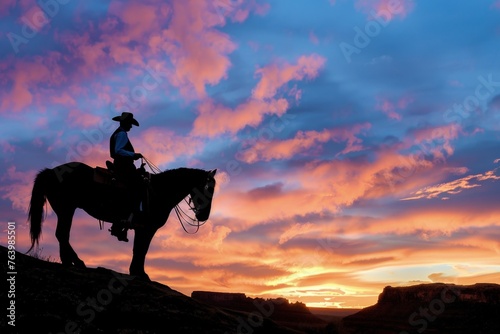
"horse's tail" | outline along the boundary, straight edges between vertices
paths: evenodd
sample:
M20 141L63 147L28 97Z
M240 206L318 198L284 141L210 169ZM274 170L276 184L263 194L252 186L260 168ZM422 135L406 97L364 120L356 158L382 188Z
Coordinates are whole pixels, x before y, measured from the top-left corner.
M27 253L28 253L34 248L35 244L38 244L40 235L42 230L42 225L44 218L44 206L46 203L46 199L47 191L50 185L49 182L51 180L53 171L49 169L44 169L38 173L35 179L30 202L28 216L28 221L30 221L30 228L31 246Z

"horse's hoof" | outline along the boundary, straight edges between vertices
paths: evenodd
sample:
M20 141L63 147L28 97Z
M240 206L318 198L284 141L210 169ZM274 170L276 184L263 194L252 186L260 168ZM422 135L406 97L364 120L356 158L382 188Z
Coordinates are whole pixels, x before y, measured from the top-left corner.
M77 268L85 269L87 268L84 262L80 260L76 260L78 261L74 261L74 266Z
M140 273L135 273L131 272L130 275L133 276L138 279L142 281L145 281L150 282L151 280L148 275L144 272Z

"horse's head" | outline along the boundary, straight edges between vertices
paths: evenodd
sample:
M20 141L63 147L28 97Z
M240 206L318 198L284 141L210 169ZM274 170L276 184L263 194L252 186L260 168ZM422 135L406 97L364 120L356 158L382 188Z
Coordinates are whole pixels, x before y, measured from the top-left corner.
M194 206L193 210L194 210L197 221L204 221L208 220L210 214L213 196L215 188L216 182L214 177L218 169L215 169L211 171L207 171L204 177L202 177L198 184L190 191L191 200Z

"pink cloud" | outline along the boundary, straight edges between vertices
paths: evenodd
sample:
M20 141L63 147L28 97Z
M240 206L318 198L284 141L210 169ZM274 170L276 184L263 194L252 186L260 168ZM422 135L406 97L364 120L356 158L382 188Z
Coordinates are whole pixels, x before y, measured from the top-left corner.
M410 104L414 102L414 98L410 96L404 96L398 100L397 105L399 109L406 109Z
M168 4L157 1L150 1L147 3L137 1L125 2L113 1L109 9L110 14L120 18L120 20L123 25L123 30L117 33L117 25L119 24L114 17L108 17L101 25L104 33L102 39L109 48L109 57L117 64L130 64L142 67L146 66L144 59L151 53L146 47L151 36L157 36L162 29L162 24L168 21L172 14L172 9ZM138 44L134 47L130 46L131 41Z
M123 37L127 40L136 40L142 37L146 33L150 32L161 17L168 17L171 9L165 4L157 3L153 5L141 2L133 2L126 3L115 1L113 1L109 9L109 13L118 16L126 26L126 33Z
M52 97L52 101L55 103L60 104L67 106L75 106L76 104L76 102L74 98L66 92L61 93L63 94L57 95Z
M16 151L16 147L11 144L8 142L4 140L0 141L0 147L1 147L3 152L6 153L14 153Z
M0 110L20 111L36 102L40 102L47 97L47 90L42 95L37 88L42 79L45 86L49 85L49 91L72 78L82 78L108 75L118 65L129 65L132 70L154 64L162 71L161 75L169 80L172 85L179 88L183 97L202 98L206 96L205 85L215 85L225 78L231 65L229 55L237 47L227 34L220 32L217 28L224 25L227 17L239 22L246 19L252 11L262 16L270 6L260 4L256 1L242 2L220 2L231 7L228 11L217 11L212 1L204 0L182 1L167 3L153 0L144 2L136 1L127 2L113 1L109 7L109 15L96 25L88 25L86 32L77 35L67 31L55 34L55 38L66 46L71 54L62 62L62 54L50 51L34 60L30 59L26 61L14 59L9 66L5 65L7 70L6 79L13 83L9 99L2 99ZM63 71L61 64L68 62L68 58L79 65L75 66L71 72ZM31 2L23 2L19 5L24 9L39 10L39 7ZM72 103L67 97L53 97L54 101L65 104ZM11 3L4 3L2 9L10 8ZM42 68L46 73L39 73Z
M9 99L2 99L2 103L0 109L3 112L9 112L11 111L18 112L22 111L25 107L30 106L34 101L34 91L38 84L49 81L52 76L50 69L44 64L40 60L36 62L22 61L21 60L14 63L14 67L9 71L7 72L6 76L12 81L13 85L12 89L9 93Z
M215 11L219 16L219 18L222 24L225 22L225 17L231 18L233 22L242 22L247 18L251 11L253 11L259 15L264 15L270 10L270 5L266 3L262 4L254 0L244 1L237 1L237 2L229 0L218 0L216 1L212 1L211 5L212 5Z
M90 35L88 32L77 35L64 35L60 37L61 40L72 53L74 58L80 59L84 62L84 66L77 67L80 75L87 76L94 73L105 72L109 65L106 54L104 50L107 45L101 41L93 43L90 39Z
M15 0L5 0L0 3L0 16L3 16L8 14L13 7L15 7L17 1Z
M394 104L390 101L386 99L381 98L377 98L377 102L376 109L382 111L386 114L387 114L389 118L397 120L401 120L401 115L396 112Z
M416 130L414 134L415 139L413 144L417 144L422 154L432 154L434 158L441 161L445 159L445 154L449 155L453 154L454 150L451 144L451 140L457 139L462 129L461 129L460 125L454 124L447 124L449 125L439 126Z
M493 2L491 6L491 8L500 9L500 1L497 0Z
M173 85L179 88L183 96L193 98L205 98L205 85L215 85L227 76L227 72L231 65L228 55L236 49L236 45L227 34L218 31L215 27L224 25L226 16L236 15L236 20L240 21L246 19L248 8L238 13L243 2L227 4L231 8L227 11L218 9L212 1L202 0L172 2L173 15L168 29L162 31L161 35L153 37L150 42L157 52L160 48L167 54L174 67L168 74L168 78Z
M85 113L81 111L76 109L71 109L68 115L68 120L71 125L78 127L91 128L89 127L96 128L97 128L97 125L102 121L101 117L91 114Z
M0 68L4 69L1 82L11 88L0 93L1 98L0 109L0 113L13 112L20 112L31 106L36 106L39 113L45 112L50 99L54 88L58 88L62 84L67 82L67 78L61 66L61 55L56 52L49 52L44 56L29 58L7 58Z
M9 14L12 9L16 7L22 9L21 13L22 13L19 19L24 16L28 21L32 22L34 16L32 16L35 12L39 13L38 19L42 19L38 22L40 22L45 18L46 20L46 15L42 12L41 12L39 7L35 1L29 0L4 0L0 2L0 17Z
M50 20L49 18L43 10L35 4L33 3L34 4L30 7L28 9L22 16L25 21L23 22L28 22L28 25L32 28L38 31L41 31L48 23L49 25Z
M318 45L319 43L319 39L314 32L315 31L310 31L309 35L309 39L314 45Z
M152 161L157 165L170 163L182 156L191 156L193 155L203 148L203 142L199 140L188 136L184 137L176 135L174 132L158 127L151 127L141 133L139 137L134 140L134 146L137 152L142 153L147 159Z
M255 88L252 92L252 97L233 109L216 103L210 99L204 100L198 107L199 115L195 121L192 133L201 136L215 136L219 134L226 133L234 134L248 125L254 127L259 125L265 115L275 115L280 116L284 114L289 106L289 102L284 98L274 98L280 88L292 80L296 80L311 79L317 76L320 69L326 60L318 55L312 55L310 56L303 56L298 59L297 63L293 65L287 63L279 65L275 64L257 70L257 73L261 75L261 79ZM293 88L295 99L301 96L300 90Z
M376 109L381 111L385 113L390 119L398 120L398 121L402 119L402 117L398 110L403 110L407 108L409 104L411 104L414 100L411 96L406 96L401 98L397 102L393 102L386 98L382 97L376 97L377 103L375 107Z
M64 33L58 37L72 53L73 58L82 60L84 65L77 68L79 75L88 76L92 74L102 75L108 72L118 64L132 65L143 68L147 65L145 61L150 56L151 52L148 47L148 41L151 35L156 36L162 29L161 25L166 22L171 14L171 9L167 4L154 1L143 2L135 1L125 2L113 1L109 7L109 15L102 20L97 26L90 25L84 34L76 34ZM99 38L91 37L99 34ZM134 43L133 48L130 43Z
M414 0L357 0L355 6L359 10L365 12L371 16L375 14L383 17L387 20L392 20L394 17L399 16L402 18L406 17L414 8L415 6Z
M299 131L294 138L286 140L276 140L272 141L264 140L259 140L248 149L240 152L236 158L247 163L254 163L258 161L268 161L276 159L288 159L298 154L302 154L312 151L316 151L318 146L329 141L342 142L347 142L346 147L336 155L345 154L363 149L362 144L362 140L355 136L370 128L370 124L366 123L353 126L352 128L326 129L320 132L316 131L306 131L308 132Z
M36 171L34 170L24 172L18 171L15 166L11 166L1 178L3 184L0 188L0 193L3 193L1 198L10 200L14 209L26 212L28 208L32 185Z
M282 86L293 80L314 79L318 74L320 69L324 66L326 59L318 55L314 54L309 56L303 56L298 59L297 63L293 65L288 63L280 64L274 64L257 70L256 73L262 77L259 82L252 92L253 98L260 100L273 97Z

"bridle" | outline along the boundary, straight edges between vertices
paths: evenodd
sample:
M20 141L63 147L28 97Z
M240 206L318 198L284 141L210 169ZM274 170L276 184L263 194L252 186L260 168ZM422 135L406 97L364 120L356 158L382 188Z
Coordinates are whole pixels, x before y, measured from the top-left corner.
M189 208L189 210L191 210L195 213L195 217L194 218L190 216L178 205L177 204L174 208L179 221L184 231L189 234L194 234L198 232L199 228L205 224L207 220L203 221L198 220L196 217L197 210L196 207L192 203L192 199L189 195L189 202L185 197L184 201L188 204ZM195 227L197 229L193 232L190 232L187 230L185 225L187 225Z
M207 220L201 221L196 218L196 214L198 210L193 203L191 196L192 195L188 195L188 197L184 198L184 202L188 205L189 209L194 212L195 216L193 218L187 213L177 204L174 208L177 217L184 231L189 234L194 234L198 232L199 228L205 224ZM143 156L141 159L141 165L147 164L147 165L151 170L153 174L161 173L163 171L159 168L150 161ZM185 226L188 225L196 228L194 232L189 232ZM186 199L189 198L189 200Z

